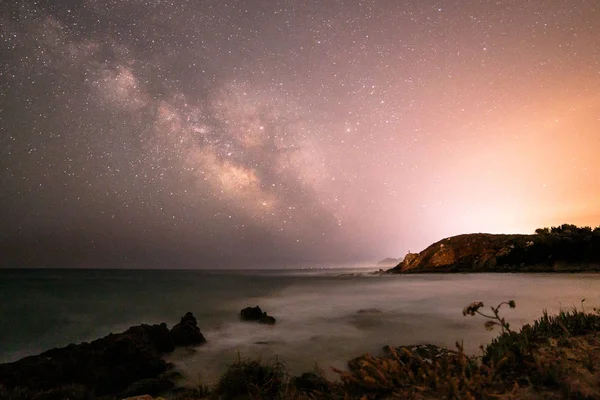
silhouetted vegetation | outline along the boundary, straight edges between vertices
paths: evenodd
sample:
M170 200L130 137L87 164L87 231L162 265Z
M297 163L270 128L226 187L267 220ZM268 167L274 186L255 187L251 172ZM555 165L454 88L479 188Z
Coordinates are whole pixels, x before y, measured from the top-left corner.
M234 364L230 365L216 386L215 393L225 399L244 399L248 398L269 399L273 399L284 398L285 391L288 385L288 381L287 370L284 364L276 360L266 363L259 360L243 360L239 359Z
M551 263L560 262L568 264L587 264L600 262L600 227L593 229L590 227L578 227L574 225L564 224L562 226L537 229L534 237L533 244L528 250L527 257L532 262L542 262Z
M593 229L589 227L578 227L567 223L557 227L535 229L536 234L525 238L526 242L522 245L515 245L513 250L503 258L499 260L499 264L532 266L537 265L544 265L553 266L560 270L561 266L596 264L600 263L600 227Z

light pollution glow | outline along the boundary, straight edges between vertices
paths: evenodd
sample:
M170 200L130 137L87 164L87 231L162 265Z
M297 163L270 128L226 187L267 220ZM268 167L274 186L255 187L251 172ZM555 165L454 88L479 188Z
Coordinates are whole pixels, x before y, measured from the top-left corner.
M415 252L444 237L467 232L533 232L534 228L565 223L600 226L600 24L600 7L591 1L456 2L348 1L329 3L293 0L244 2L211 1L163 3L157 0L122 2L88 0L74 4L25 1L7 5L1 10L0 174L4 266L81 266L162 267L261 266L303 262L358 262Z

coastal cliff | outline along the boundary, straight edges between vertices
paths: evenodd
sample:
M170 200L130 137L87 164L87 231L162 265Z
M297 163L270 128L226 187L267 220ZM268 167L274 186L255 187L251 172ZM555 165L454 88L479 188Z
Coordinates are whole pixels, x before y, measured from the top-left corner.
M438 241L419 253L410 253L395 267L387 271L393 273L459 272L569 272L600 271L600 227L595 229L565 224L559 227L538 229L534 235L517 234L509 235L480 233L459 235Z

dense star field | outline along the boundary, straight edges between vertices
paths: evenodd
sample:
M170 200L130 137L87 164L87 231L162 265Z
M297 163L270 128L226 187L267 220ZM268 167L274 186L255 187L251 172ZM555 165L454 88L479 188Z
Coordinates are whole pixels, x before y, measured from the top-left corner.
M600 160L600 4L596 1L415 1L207 0L55 1L5 0L0 3L0 227L2 266L127 267L246 267L296 263L365 261L416 251L445 236L468 232L532 232L537 227L562 224L600 225Z

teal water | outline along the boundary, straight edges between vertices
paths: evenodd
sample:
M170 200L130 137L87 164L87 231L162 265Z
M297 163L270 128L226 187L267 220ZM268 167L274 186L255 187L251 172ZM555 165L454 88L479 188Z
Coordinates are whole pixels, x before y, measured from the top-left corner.
M122 331L135 324L165 322L169 325L175 324L186 311L192 311L200 322L206 325L213 325L236 310L228 307L231 303L242 302L246 299L273 293L302 279L296 273L268 271L152 270L54 270L44 269L0 270L0 362L12 361L27 355L35 354L53 347L92 340L112 332Z
M0 270L0 362L7 362L51 348L94 339L136 324L166 322L170 327L187 311L193 312L208 343L191 351L179 350L169 357L191 382L212 382L237 356L269 358L276 356L287 363L292 374L310 370L317 364L328 371L330 366L344 367L346 361L365 352L378 353L383 345L430 343L452 347L457 340L464 340L467 351L476 352L479 344L489 342L497 333L484 331L482 319L462 316L462 307L477 299L489 305L510 299L517 301L517 308L503 313L515 327L540 316L545 308L552 311L581 305L581 299L586 298L585 307L600 306L600 274L478 274L387 276L355 274L359 270L280 270L258 271L122 270ZM240 308L257 305L278 319L275 326L243 323L237 318Z

